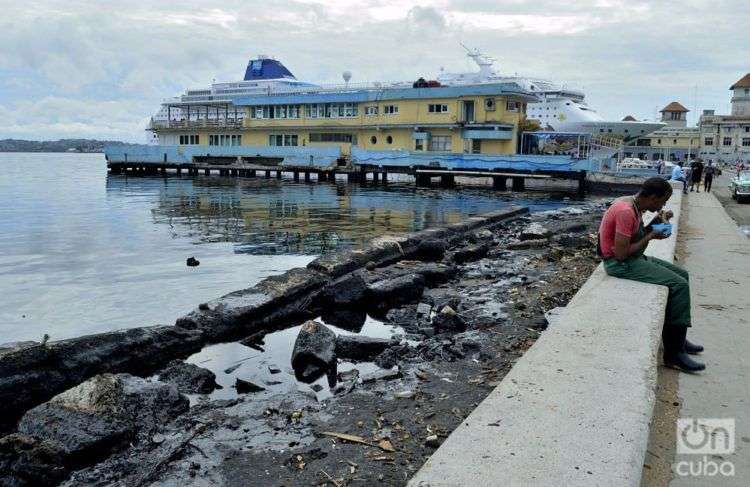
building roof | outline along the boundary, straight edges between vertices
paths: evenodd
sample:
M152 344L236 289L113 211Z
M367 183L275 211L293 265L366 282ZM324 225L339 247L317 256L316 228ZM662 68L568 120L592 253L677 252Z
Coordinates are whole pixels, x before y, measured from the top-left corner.
M732 85L732 86L728 89L733 90L736 88L741 88L750 87L750 73L748 73L739 80Z
M660 112L689 112L689 110L683 106L683 105L676 101L673 101L663 108Z
M624 121L638 121L631 115L627 115L621 120Z
M327 91L313 91L291 94L254 95L234 98L233 103L238 106L267 105L296 104L341 103L372 102L394 100L447 98L457 98L463 96L512 96L519 97L531 102L538 101L537 97L531 92L524 89L515 83L492 83L488 84L422 88L400 88L358 89Z

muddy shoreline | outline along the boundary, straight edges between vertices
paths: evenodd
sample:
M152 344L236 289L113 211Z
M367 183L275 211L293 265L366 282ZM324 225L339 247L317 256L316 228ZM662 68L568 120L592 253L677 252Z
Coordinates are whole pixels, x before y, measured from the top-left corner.
M305 270L295 270L254 287L205 304L177 322L176 333L187 333L196 343L165 356L184 358L203 346L268 333L314 318L326 323L356 320L342 311L366 313L399 331L378 355L363 357L362 363L376 364L377 371L363 367L357 376L357 359L351 369L339 370L322 397L304 388L278 390L262 384L264 392L238 394L228 399L193 399L191 408L169 420L133 427L134 436L112 448L112 454L93 466L75 465L41 446L28 439L26 463L17 459L25 438L0 439L0 461L13 467L18 482L0 485L40 485L32 470L60 468L46 485L54 485L74 471L64 485L328 485L405 484L440 443L498 383L547 325L543 313L568 301L597 265L591 238L602 206L593 202L582 209L564 209L527 216L522 211L488 220L471 219L452 228L434 229L378 242L372 248L316 260ZM55 393L96 374L121 371L148 377L169 361L109 366L104 360L56 386ZM18 411L45 402L44 393L16 403ZM150 354L154 341L141 340L137 345L144 357ZM436 249L434 242L448 242L447 248ZM23 362L16 357L16 371L22 371ZM279 369L274 378L291 372Z

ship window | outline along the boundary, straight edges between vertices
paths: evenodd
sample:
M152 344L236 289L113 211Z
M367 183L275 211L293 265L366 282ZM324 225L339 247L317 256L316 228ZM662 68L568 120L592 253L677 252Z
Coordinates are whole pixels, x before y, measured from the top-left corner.
M389 114L393 115L394 114L398 114L398 105L385 105L384 108L384 114Z
M673 139L673 144L677 144L677 139Z
M374 116L378 114L378 106L367 106L365 109L365 115L370 116Z
M388 144L392 144L393 140L392 136L388 135L386 138L387 145Z
M423 151L424 149L424 143L423 139L419 139L415 140L415 150L418 151Z
M509 99L506 104L506 110L510 112L518 112L519 110L519 102L515 101L510 101ZM549 110L549 107L546 108Z
M377 143L377 137L375 136L371 136L370 141L372 145L373 143L373 145Z
M431 113L447 113L448 111L448 106L445 104L428 104L428 112Z

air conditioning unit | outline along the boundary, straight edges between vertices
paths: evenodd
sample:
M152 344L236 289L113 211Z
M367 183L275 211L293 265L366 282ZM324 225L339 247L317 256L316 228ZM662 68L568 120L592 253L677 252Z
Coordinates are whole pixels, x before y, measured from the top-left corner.
M494 98L485 98L484 101L484 105L485 111L494 111L496 106Z

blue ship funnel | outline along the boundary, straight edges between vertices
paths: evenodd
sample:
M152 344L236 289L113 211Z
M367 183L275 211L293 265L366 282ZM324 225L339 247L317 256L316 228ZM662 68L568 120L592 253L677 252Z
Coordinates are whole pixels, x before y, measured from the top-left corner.
M297 79L283 64L276 60L267 58L260 58L258 59L251 59L248 64L244 77L244 80L263 80L285 78Z

